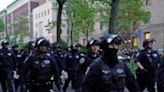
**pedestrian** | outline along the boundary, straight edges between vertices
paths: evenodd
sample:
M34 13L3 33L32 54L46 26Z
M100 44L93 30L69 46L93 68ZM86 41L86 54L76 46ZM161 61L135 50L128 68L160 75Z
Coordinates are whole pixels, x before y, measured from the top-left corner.
M148 39L143 41L143 45L144 49L140 51L136 54L135 61L137 63L138 69L136 71L137 80L140 88L141 92L143 92L146 87L148 91L151 92L155 92L155 85L156 79L155 81L157 66L158 68L158 64L160 60L160 59L159 55L157 51L153 50L153 44L154 40L152 39Z
M80 86L82 81L83 75L84 74L82 70L83 70L81 66L85 61L85 56L84 54L80 52L80 44L76 43L74 43L70 46L71 50L66 57L65 62L66 67L66 71L68 74L68 78L65 82L63 89L63 92L67 92L66 91L69 85L69 84L71 80L72 86L72 90L73 88L75 92L80 92Z
M1 69L0 72L1 70L1 75L0 75L1 77L1 81L0 79L1 83L3 92L7 92L7 88L9 92L15 92L14 87L14 79L13 75L15 71L16 73L16 58L13 52L9 47L9 42L7 40L3 40L5 41L2 41L1 46L2 44L2 48L0 50L0 61L2 65L1 66L2 71Z
M158 92L164 92L164 50L161 54L161 60L160 65L157 72L157 88Z
M64 51L63 50L62 46L60 44L56 44L54 45L53 43L53 49L51 50L53 50L52 54L56 61L58 66L61 80L61 84L64 84L65 83L65 79L69 78L68 77L68 75L66 71L65 60L66 55Z
M91 63L96 59L100 57L99 48L99 41L93 38L89 40L86 46L87 49L86 60L83 65L84 69L83 67L85 73Z
M20 92L24 92L26 90L25 83L25 79L27 75L30 76L30 87L29 91L32 92L49 92L53 90L53 84L51 79L53 78L56 85L59 91L60 92L59 75L57 64L53 57L52 58L51 54L47 52L49 51L47 49L49 45L49 42L45 39L39 39L36 43L37 50L26 59L22 68L21 76L20 77L22 89L21 89L22 91Z
M136 82L134 77L130 71L125 63L117 59L117 53L120 43L121 45L122 39L122 38L116 34L106 34L105 36L101 37L100 42L100 47L103 51L104 52L102 56L91 63L89 70L88 70L86 75L82 84L82 92L124 92L125 85L129 90L131 92L139 92L139 89Z
M18 87L20 86L20 83L19 76L20 78L19 74L19 70L21 70L22 62L21 53L19 49L19 46L15 44L15 45L12 46L12 49L16 57L16 61L17 59L16 64L16 72L14 72L14 81L15 87L15 91L18 91Z

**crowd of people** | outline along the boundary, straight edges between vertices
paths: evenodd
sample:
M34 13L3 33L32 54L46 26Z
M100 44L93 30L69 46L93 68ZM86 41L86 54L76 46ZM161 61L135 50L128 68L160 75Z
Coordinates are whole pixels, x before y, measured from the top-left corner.
M135 75L131 72L127 65L123 60L118 58L118 54L119 46L124 43L123 39L117 34L107 34L98 39L91 38L86 45L87 53L80 52L81 45L78 43L73 43L66 51L60 44L56 43L50 44L48 40L42 37L28 43L26 48L22 50L19 50L19 45L13 45L10 49L9 47L10 43L6 40L2 41L1 44L2 48L0 50L0 82L3 92L18 92L18 88L22 92L55 92L57 91L62 92L66 92L71 81L71 88L76 92L124 92L125 87L128 88L129 92L143 92L144 89L147 88L148 92L155 92L155 84L157 81L157 86L158 92L164 92L164 63L163 59L160 59L160 56L157 51L153 50L153 44L154 40L150 39L143 42L144 49L137 52L133 55L133 59L138 67ZM54 83L57 86L54 90ZM127 54L132 58L132 54Z

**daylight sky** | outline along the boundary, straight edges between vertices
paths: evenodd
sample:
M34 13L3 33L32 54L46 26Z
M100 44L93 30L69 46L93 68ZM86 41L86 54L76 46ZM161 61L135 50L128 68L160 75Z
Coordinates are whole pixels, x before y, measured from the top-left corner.
M0 0L0 11L4 9L10 4L14 1L16 0Z

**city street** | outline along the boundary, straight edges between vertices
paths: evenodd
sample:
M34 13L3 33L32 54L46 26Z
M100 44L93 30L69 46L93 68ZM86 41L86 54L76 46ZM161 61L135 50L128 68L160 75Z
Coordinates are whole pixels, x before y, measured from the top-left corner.
M68 92L75 92L69 87L67 91ZM2 92L1 85L0 86L0 92ZM129 92L126 88L125 91L125 92ZM146 89L144 92L148 92Z

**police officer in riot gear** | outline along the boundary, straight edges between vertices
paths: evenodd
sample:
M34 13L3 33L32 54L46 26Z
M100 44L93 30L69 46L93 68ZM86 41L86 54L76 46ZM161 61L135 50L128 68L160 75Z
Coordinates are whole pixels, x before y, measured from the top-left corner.
M36 46L37 44L37 50L25 60L22 70L21 74L21 78L22 88L26 88L24 87L26 75L29 75L30 77L30 92L50 92L50 89L52 92L53 86L53 82L52 84L51 78L53 77L54 80L56 85L60 92L59 75L58 68L56 62L53 58L50 53L47 52L47 50L49 43L46 39L40 39L39 41L38 39ZM22 89L22 92L25 90L26 89Z
M20 83L19 76L19 70L21 70L21 65L22 67L23 61L22 63L21 53L19 49L18 44L17 46L16 44L12 46L12 49L15 55L17 60L16 63L17 63L16 67L16 71L14 72L14 76L15 90L17 91Z
M68 86L70 81L72 82L72 88L76 91L74 92L79 92L80 90L80 85L83 77L83 73L84 74L82 70L84 69L81 69L81 65L85 62L85 55L81 53L80 52L80 44L76 43L74 43L69 47L71 48L71 52L67 54L69 55L66 56L65 62L66 66L66 70L68 73L68 81L67 79L63 88L63 92L66 92L66 90Z
M66 55L63 50L61 45L56 43L57 44L53 44L53 53L52 53L57 63L59 69L61 81L62 84L64 84L66 78L67 80L68 76L68 75L66 71L65 60Z
M55 59L57 63L59 68L59 70L60 74L62 70L65 70L65 61L64 63L65 59L65 55L66 56L64 52L62 50L62 46L60 44L56 44L56 48L53 54Z
M22 56L22 60L24 61L28 56L34 52L35 48L35 42L33 41L29 41L27 44L27 49L24 50L21 56Z
M164 78L163 80L164 76L164 58L163 60L160 64L159 69L158 67L157 80L157 88L158 92L164 92Z
M2 44L2 49L0 49L0 61L2 65L1 66L1 70L2 68L1 73L3 75L0 75L2 79L1 78L1 83L3 92L6 92L8 88L8 90L9 92L13 92L15 91L14 88L14 81L13 74L16 69L16 58L12 50L10 49L9 48L9 42L5 40L3 42L2 40L1 46ZM7 88L6 86L7 84Z
M152 49L154 40L152 39L147 39L149 40L145 40L143 43L143 45L144 49L140 51L136 55L135 61L136 61L138 68L136 71L137 80L141 90L142 92L146 87L149 92L155 92L155 73L158 66L158 63L160 59L159 54L157 53L158 52Z
M83 65L85 67L82 69L86 69L83 71L87 71L86 70L92 62L100 56L99 53L99 41L93 38L89 40L86 46L86 47L88 51L86 56L86 60Z
M82 85L82 92L124 92L125 85L129 90L131 92L139 92L139 87L138 87L134 77L126 65L122 61L118 61L117 57L117 53L120 43L121 45L122 40L123 39L119 36L115 34L109 34L102 37L101 36L100 43L100 47L103 51L104 52L102 56L94 61L90 66L89 71L88 69Z

